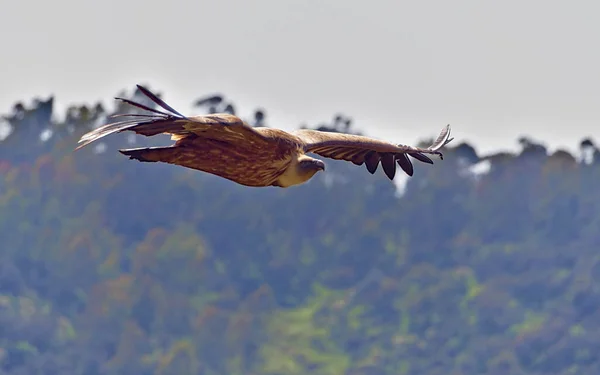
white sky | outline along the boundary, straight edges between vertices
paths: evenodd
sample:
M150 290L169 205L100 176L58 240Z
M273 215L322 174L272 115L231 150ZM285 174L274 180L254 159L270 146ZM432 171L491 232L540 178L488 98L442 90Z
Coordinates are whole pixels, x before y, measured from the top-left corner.
M412 143L421 138L434 136L449 122L458 141L467 140L483 153L499 149L516 149L516 138L524 133L544 142L552 148L565 147L573 150L584 136L591 136L600 143L600 3L592 1L490 1L311 0L125 1L88 1L82 0L18 1L0 0L0 48L0 113L8 113L17 99L30 103L34 96L46 97L54 93L59 111L71 104L102 102L112 106L112 98L122 89L132 90L137 82L164 93L164 99L182 112L193 113L192 101L210 93L223 92L246 116L257 106L265 107L269 126L291 129L302 123L313 124L331 119L338 111L353 117L356 127L367 134L399 143Z

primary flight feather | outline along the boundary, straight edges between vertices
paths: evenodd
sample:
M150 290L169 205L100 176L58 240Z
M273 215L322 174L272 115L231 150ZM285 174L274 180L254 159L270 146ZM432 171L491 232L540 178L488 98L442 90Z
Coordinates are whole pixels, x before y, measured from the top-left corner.
M426 154L434 154L444 158L439 150L451 141L449 124L445 127L432 145L426 148L398 145L364 136L304 129L291 132L265 127L252 127L235 115L225 113L187 117L178 112L143 86L137 85L140 91L165 111L158 110L130 100L121 98L116 99L149 112L148 114L119 114L112 116L129 119L102 126L83 135L79 141L79 149L103 137L116 132L129 131L148 136L164 133L170 134L175 143L169 146L118 150L123 154L142 162L161 162L173 164L213 174L246 186L260 187L275 186L284 188L306 182L318 172L326 170L324 162L306 155L312 153L333 159L349 161L357 165L365 164L368 171L373 175L381 162L384 172L390 180L394 179L397 163L407 175L413 176L413 164L408 156L425 163L434 164Z

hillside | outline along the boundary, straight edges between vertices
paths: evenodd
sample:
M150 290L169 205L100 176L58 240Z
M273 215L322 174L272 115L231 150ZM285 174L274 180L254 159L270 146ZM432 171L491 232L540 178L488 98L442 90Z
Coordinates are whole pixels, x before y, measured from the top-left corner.
M16 105L4 120L14 131L0 143L0 287L0 374L112 374L345 375L600 374L600 313L600 152L589 138L582 141L581 156L561 151L549 154L544 146L530 139L521 139L522 151L517 154L478 155L473 144L450 144L435 165L415 164L415 173L400 194L379 168L374 176L350 163L326 160L328 169L303 186L288 189L243 187L216 177L168 165L132 162L115 150L134 138L138 144L149 140L123 134L106 138L102 145L72 153L79 136L119 109L96 105L73 107L56 122L51 99ZM341 118L311 127L367 133L367 129ZM200 100L208 112L222 110L233 103ZM264 123L266 112L258 111L254 122Z

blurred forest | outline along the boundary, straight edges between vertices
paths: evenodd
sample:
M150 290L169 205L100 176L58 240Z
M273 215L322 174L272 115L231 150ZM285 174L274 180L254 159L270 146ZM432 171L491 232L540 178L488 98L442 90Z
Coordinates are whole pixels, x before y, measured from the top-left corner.
M600 362L600 230L600 152L591 139L583 138L577 156L564 151L551 152L531 138L520 138L521 152L481 156L470 144L450 144L433 166L415 162L415 174L400 193L380 169L372 176L362 167L326 159L328 169L303 186L291 188L246 188L217 177L174 166L131 161L116 151L119 147L170 142L167 136L150 139L123 133L73 153L81 134L106 122L109 114L135 109L116 103L109 110L100 105L73 106L60 116L53 113L53 98L17 104L0 121L13 129L0 143L0 236L4 242L0 256L0 374L86 374L319 375L600 374ZM195 104L205 112L235 111L235 106L219 94L198 100ZM332 119L311 127L359 133L348 116L333 114ZM269 126L267 112L258 108L249 123ZM119 94L150 104L136 91ZM459 124L454 124L454 134L460 137Z

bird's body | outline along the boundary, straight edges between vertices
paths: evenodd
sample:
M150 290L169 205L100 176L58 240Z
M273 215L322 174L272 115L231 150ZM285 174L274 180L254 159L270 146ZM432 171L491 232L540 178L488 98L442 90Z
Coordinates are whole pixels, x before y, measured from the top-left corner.
M164 162L202 171L222 177L243 185L256 187L267 186L290 186L300 179L294 171L300 157L304 155L296 140L285 137L277 137L281 130L266 128L255 128L265 139L235 143L235 146L230 142L205 136L187 137L177 140L174 146L120 150L123 154L143 162Z
M139 90L169 113L163 112L126 99L120 99L134 106L147 110L151 114L122 114L114 117L129 117L131 119L102 126L82 136L78 149L107 135L128 130L147 136L164 133L170 134L175 143L169 146L119 150L126 156L144 162L161 162L173 164L217 175L242 185L256 187L276 186L284 188L306 182L317 172L326 169L322 161L305 155L310 152L334 159L351 161L358 166L365 163L370 173L374 173L380 161L388 178L394 179L396 161L409 176L413 171L412 165L406 154L426 163L434 164L425 154L441 154L438 150L449 142L449 125L445 128L433 145L426 149L393 144L362 136L304 129L290 133L282 130L264 127L251 127L237 116L227 113L188 117L180 114L147 89L138 85Z

